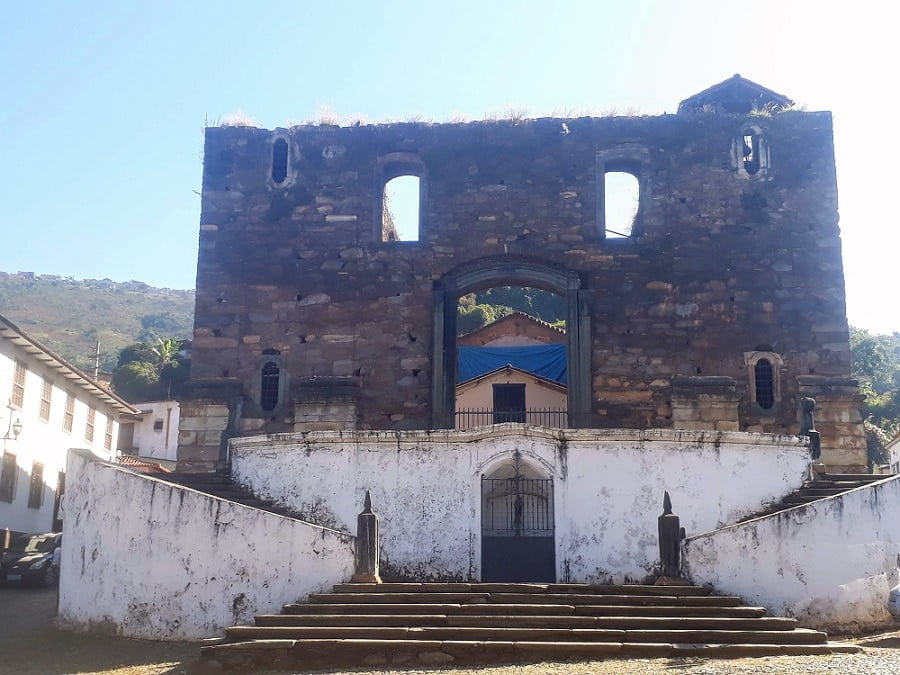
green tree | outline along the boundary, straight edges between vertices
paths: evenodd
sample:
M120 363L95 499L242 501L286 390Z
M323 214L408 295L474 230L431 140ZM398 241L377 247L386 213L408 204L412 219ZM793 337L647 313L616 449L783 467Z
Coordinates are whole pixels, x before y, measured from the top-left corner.
M154 364L141 361L132 361L119 368L113 373L112 384L115 391L119 396L132 403L163 399L165 395L165 390L160 382L158 370Z
M189 376L189 363L181 354L184 342L176 338L158 338L153 342L141 342L129 345L121 350L117 367L113 374L112 382L115 390L119 395L131 402L167 399L180 394Z

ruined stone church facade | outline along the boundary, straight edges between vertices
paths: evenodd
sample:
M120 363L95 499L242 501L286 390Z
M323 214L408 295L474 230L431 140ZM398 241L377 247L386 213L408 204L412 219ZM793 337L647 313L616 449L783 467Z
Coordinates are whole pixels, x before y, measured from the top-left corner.
M562 296L567 314L568 427L578 429L674 429L799 434L801 398L814 398L824 461L832 469L860 469L866 462L857 386L851 378L830 113L791 110L787 98L737 76L683 101L677 115L484 121L455 124L399 123L343 127L322 125L270 130L245 127L212 127L206 133L191 389L182 406L179 463L182 468L207 471L225 461L228 438L270 433L333 430L371 431L453 429L457 378L456 325L459 296L489 287L515 285L540 288ZM400 242L385 211L385 185L399 175L419 178L418 239ZM629 232L609 233L604 197L611 172L631 174L639 187L637 212Z

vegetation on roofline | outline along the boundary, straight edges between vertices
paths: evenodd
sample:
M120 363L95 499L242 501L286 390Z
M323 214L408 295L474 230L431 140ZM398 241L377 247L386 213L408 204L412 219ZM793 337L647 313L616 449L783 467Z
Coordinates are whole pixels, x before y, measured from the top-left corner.
M566 108L553 110L547 115L530 115L528 109L522 106L509 105L499 109L490 110L479 118L460 112L451 112L443 122L419 114L406 116L402 118L386 117L373 121L367 116L359 113L342 115L327 106L322 106L312 118L299 121L289 119L279 126L290 129L307 126L330 126L349 127L375 125L386 125L402 123L431 125L436 123L461 124L480 122L510 122L518 124L539 119L560 119L634 117L648 116L635 107L584 108L580 109ZM204 119L204 128L213 127L246 127L261 128L259 122L251 116L240 111L220 117Z

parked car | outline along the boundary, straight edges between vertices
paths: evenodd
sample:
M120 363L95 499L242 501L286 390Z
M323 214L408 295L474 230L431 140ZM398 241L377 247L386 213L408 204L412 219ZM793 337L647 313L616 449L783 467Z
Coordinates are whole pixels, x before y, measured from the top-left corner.
M9 583L22 583L36 585L51 586L57 584L59 577L59 551L62 540L62 533L46 533L18 536L11 541L10 548L3 552L0 558L0 582Z

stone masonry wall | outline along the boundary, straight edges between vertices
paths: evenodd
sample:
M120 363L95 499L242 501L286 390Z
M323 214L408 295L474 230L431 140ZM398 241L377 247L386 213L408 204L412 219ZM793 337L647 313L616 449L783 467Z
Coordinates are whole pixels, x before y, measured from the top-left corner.
M241 385L243 427L268 432L291 431L299 384L327 377L346 380L356 388L357 429L426 429L432 426L433 288L449 271L484 260L532 261L578 273L590 318L591 426L608 428L673 427L672 382L676 376L723 376L733 378L740 422L730 409L725 427L773 433L797 433L801 375L832 379L817 414L827 419L829 404L842 408L840 438L823 433L823 449L840 446L839 464L850 466L864 463L862 425L853 416L855 384L849 378L849 354L830 113L789 111L763 118L716 114L473 122L465 124L406 123L353 127L305 126L276 130L230 127L208 128L206 136L192 375L208 399L218 380ZM421 175L421 223L418 242L381 241L382 184L398 172ZM606 239L601 218L603 169L633 171L641 185L640 207L631 239ZM744 353L756 350L780 354L778 402L768 411L751 403ZM765 137L771 165L752 176L738 166L732 147L750 123ZM277 360L286 385L276 410L260 408L260 369L265 358ZM271 178L273 140L285 138L289 147L288 175L280 185ZM194 446L183 444L182 458L194 456Z

